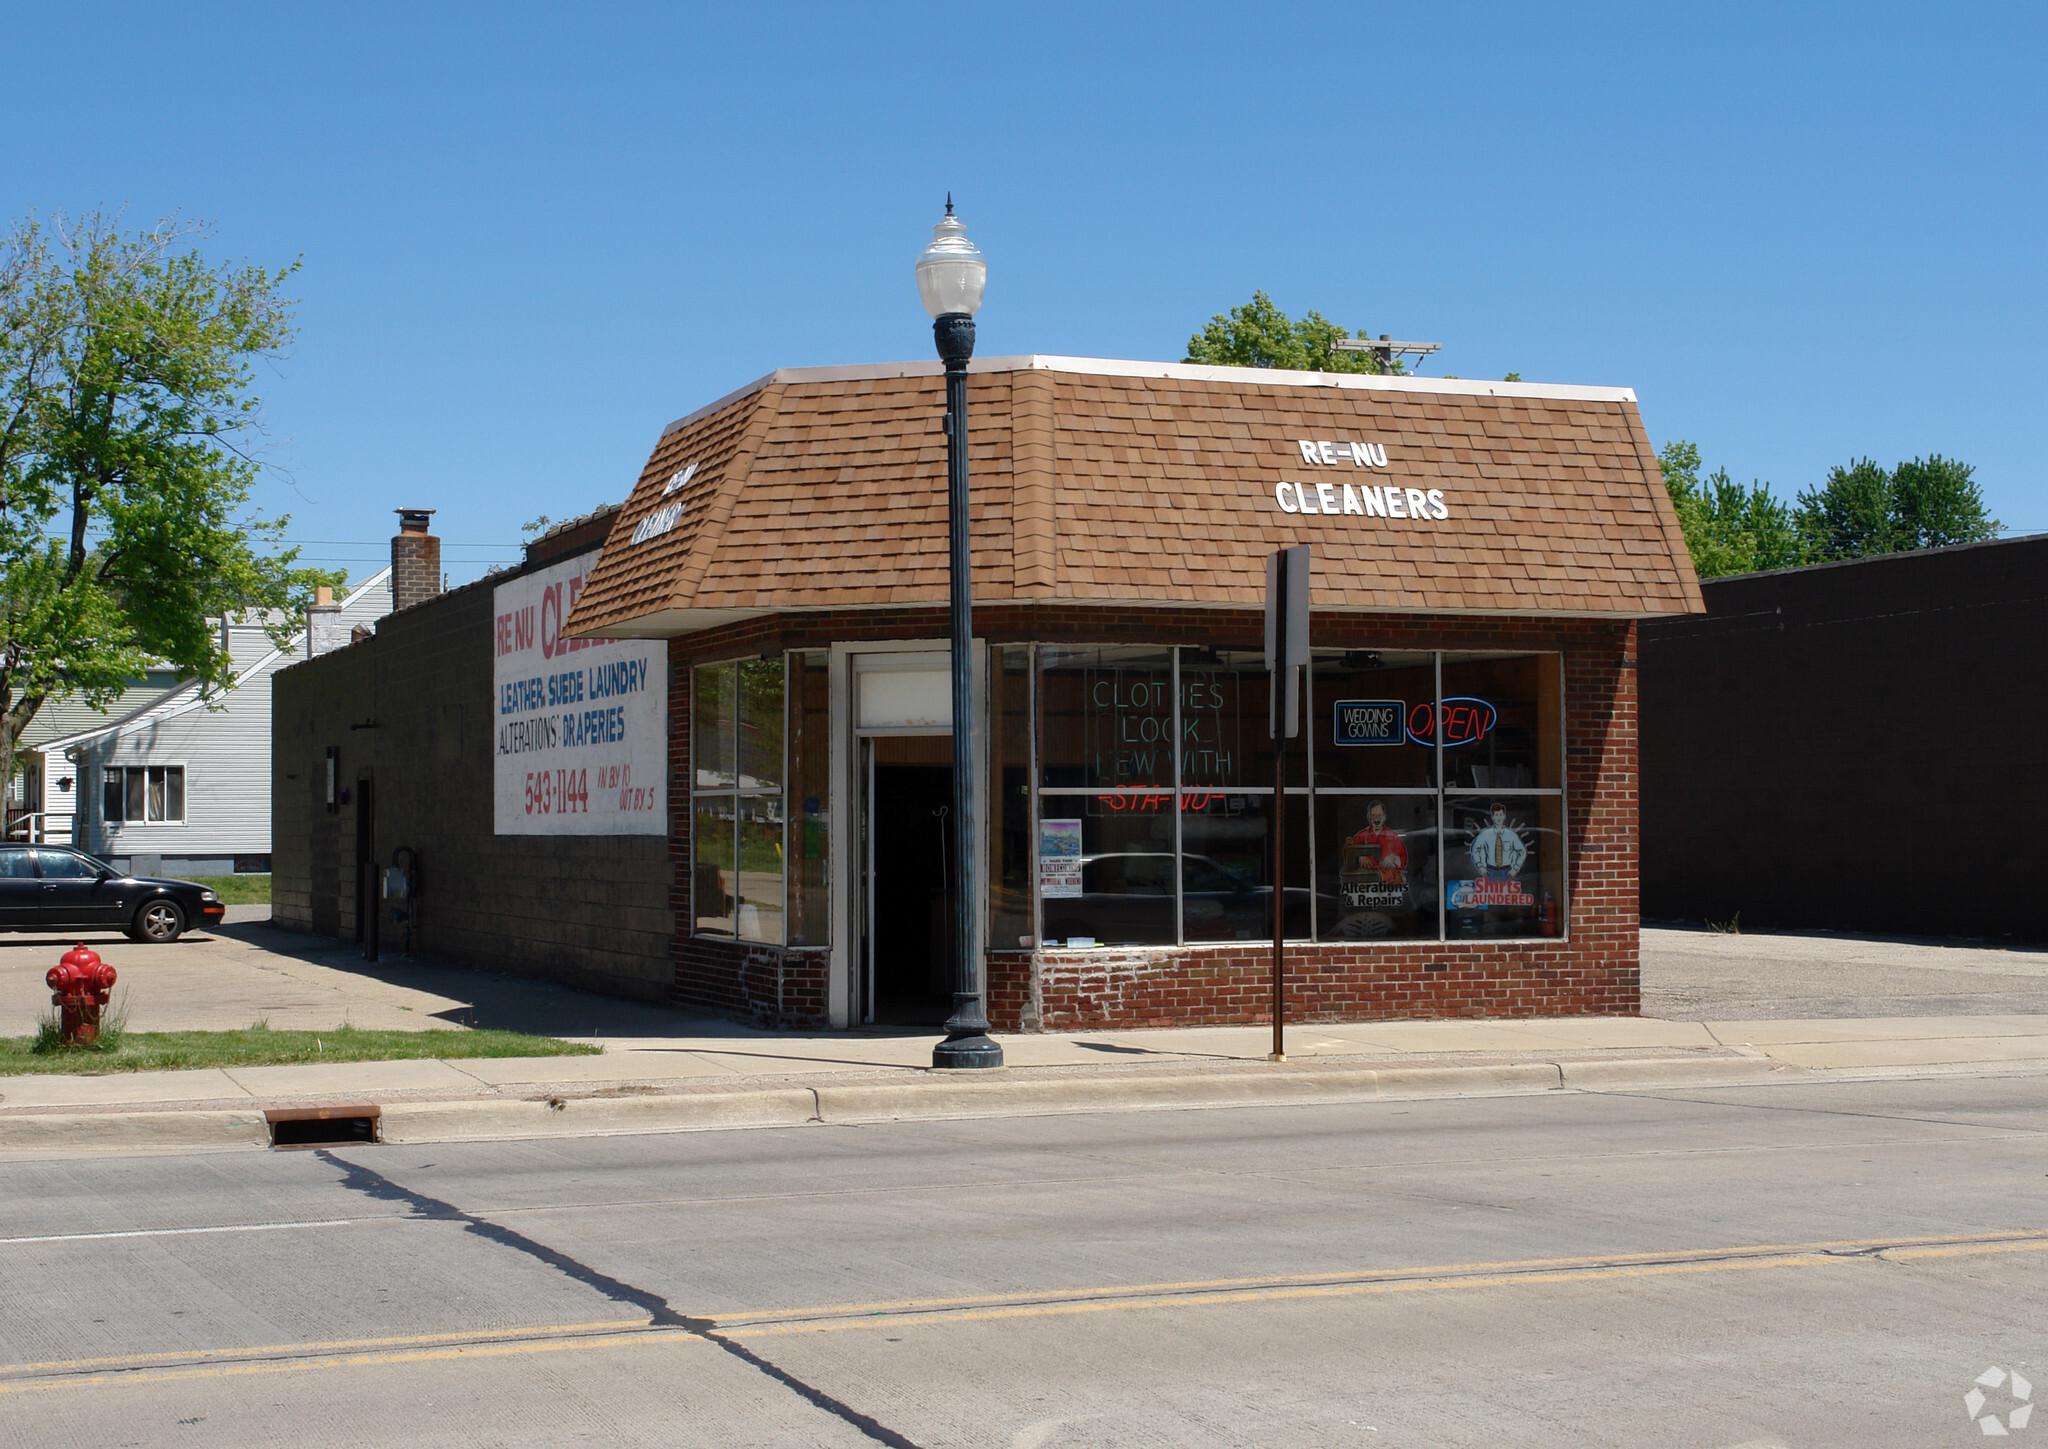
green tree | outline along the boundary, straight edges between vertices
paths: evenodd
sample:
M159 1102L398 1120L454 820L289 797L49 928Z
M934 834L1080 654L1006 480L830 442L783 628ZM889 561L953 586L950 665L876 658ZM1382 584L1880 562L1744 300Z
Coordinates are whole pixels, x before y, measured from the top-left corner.
M253 390L255 360L279 356L292 335L291 305L278 290L293 270L211 264L183 243L202 229L173 220L127 233L117 219L94 213L72 224L20 222L0 242L0 780L12 780L16 742L46 701L76 694L102 707L148 665L167 663L213 690L233 683L233 663L209 617L257 617L284 644L317 585L343 583L342 573L295 567L297 550L276 547L288 519L264 520L249 509L260 402Z
M1823 487L1800 492L1797 525L1814 560L1831 560L1981 541L1996 537L2003 526L1988 514L1971 466L1939 455L1899 463L1890 473L1866 457L1832 468Z
M1189 340L1185 362L1203 364L1346 373L1405 373L1399 358L1388 365L1371 352L1334 351L1333 343L1355 336L1312 310L1300 321L1290 320L1262 290L1255 292L1251 302L1215 316ZM1362 331L1354 335L1363 339L1370 334Z
M1755 482L1747 489L1734 482L1724 467L1702 480L1698 447L1681 439L1666 444L1657 457L1698 576L1706 578L1795 566L1807 561L1807 550L1790 507L1775 497L1767 484Z

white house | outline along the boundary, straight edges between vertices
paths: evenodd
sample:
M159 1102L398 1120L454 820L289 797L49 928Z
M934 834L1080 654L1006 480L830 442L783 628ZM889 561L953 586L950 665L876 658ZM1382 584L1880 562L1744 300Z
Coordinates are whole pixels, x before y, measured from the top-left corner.
M23 767L32 774L23 797L39 796L46 817L45 838L68 841L135 874L185 876L269 871L271 846L272 673L276 668L348 642L354 626L372 626L393 608L392 570L386 567L334 605L316 606L313 618L285 650L277 648L259 625L226 626L237 678L229 690L207 696L197 681L183 681L167 691L138 690L122 697L128 712L40 744L38 753L26 753Z

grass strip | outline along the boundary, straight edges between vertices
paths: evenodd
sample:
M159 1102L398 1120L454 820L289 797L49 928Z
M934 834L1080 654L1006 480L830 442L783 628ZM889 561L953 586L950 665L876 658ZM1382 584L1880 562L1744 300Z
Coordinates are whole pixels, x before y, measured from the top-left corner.
M0 1038L0 1074L91 1073L410 1059L512 1057L599 1054L598 1046L503 1030L366 1030L345 1026L329 1031L272 1030L260 1024L246 1029L222 1031L120 1032L94 1044L63 1047L47 1036Z
M197 876L187 877L191 882L213 889L224 903L229 905L272 904L272 877L268 874L237 874L222 876Z

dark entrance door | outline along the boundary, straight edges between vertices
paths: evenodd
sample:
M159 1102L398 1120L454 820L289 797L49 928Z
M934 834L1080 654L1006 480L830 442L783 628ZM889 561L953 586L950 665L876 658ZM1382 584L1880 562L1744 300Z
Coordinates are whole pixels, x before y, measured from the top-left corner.
M872 1020L881 1023L932 1025L944 1022L951 1010L950 882L948 876L952 777L949 736L875 737L869 816L870 820Z

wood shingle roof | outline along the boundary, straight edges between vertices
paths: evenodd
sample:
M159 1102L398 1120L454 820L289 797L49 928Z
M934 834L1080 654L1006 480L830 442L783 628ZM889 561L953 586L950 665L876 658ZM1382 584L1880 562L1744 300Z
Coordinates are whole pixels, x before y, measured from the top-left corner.
M1256 606L1263 600L1264 558L1275 547L1314 544L1316 609L1653 617L1701 611L1699 589L1632 395L1628 390L1366 377L1023 356L977 361L968 384L975 600ZM676 634L766 612L941 604L947 593L944 385L935 363L778 372L666 430L615 524L570 622L571 633L624 636ZM1387 491L1437 502L1421 519L1361 513ZM1310 464L1302 441L1375 444L1378 450Z

